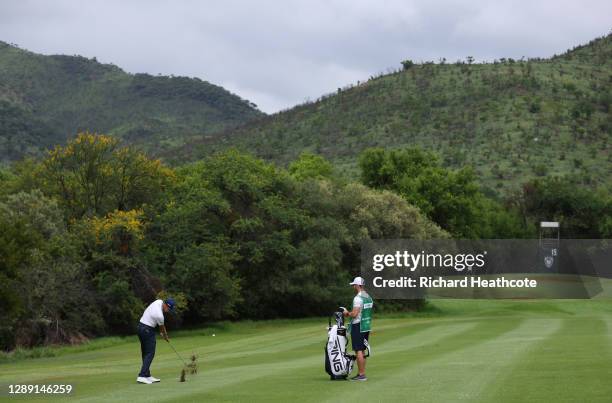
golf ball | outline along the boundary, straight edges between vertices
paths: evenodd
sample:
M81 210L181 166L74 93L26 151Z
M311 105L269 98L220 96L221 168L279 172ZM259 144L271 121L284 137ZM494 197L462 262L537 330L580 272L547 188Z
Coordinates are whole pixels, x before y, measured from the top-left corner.
M213 334L211 335L214 337L217 335Z

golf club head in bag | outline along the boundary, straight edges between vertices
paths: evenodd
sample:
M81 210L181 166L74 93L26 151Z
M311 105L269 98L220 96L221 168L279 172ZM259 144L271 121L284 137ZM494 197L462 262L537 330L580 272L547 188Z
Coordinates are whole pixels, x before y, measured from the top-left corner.
M330 376L330 380L345 380L351 373L356 357L353 355L347 355L346 350L348 345L347 330L344 324L343 310L335 312L329 319L328 334L328 339L324 349L325 357L325 370ZM334 318L335 323L332 325L332 318Z
M335 312L330 316L329 320L328 331L331 329L332 325L332 318L334 318L335 322L338 327L339 328L344 327L344 317L342 307L340 307L340 310Z

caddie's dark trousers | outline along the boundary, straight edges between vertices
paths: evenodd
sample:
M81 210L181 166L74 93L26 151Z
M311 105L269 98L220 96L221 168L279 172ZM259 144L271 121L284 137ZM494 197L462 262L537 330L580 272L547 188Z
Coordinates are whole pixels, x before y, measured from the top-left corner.
M156 344L156 336L155 329L142 323L138 323L138 336L141 344L142 366L138 377L150 377L150 366L153 360L155 354Z

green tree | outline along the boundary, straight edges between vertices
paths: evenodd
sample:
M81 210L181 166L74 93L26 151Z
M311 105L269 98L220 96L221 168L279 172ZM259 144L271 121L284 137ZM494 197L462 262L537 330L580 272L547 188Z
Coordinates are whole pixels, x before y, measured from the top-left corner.
M24 301L19 289L21 268L26 267L32 262L31 250L37 247L42 241L42 237L31 230L23 219L19 220L11 219L0 213L0 306L4 307L0 313L0 348L7 349L14 346L15 327L24 309Z
M612 215L612 199L609 193L603 190L596 191L577 185L569 177L551 177L531 181L523 185L522 191L514 200L521 206L525 220L535 227L542 221L559 221L561 225L561 235L566 238L601 238L609 236L609 225Z
M0 197L10 193L11 184L16 180L15 175L8 169L0 167Z
M15 344L26 346L50 343L69 342L82 339L84 333L93 334L101 329L101 319L85 267L76 247L78 243L66 229L61 211L56 200L47 198L39 191L9 195L0 205L0 226L7 230L0 235L11 239L0 239L0 253L2 257L0 267L0 297L4 306L1 330L2 347L11 349Z
M289 165L288 170L291 175L298 180L313 179L331 178L333 174L333 167L331 163L324 158L320 156L308 153L302 153L299 158Z
M235 316L236 304L241 301L240 288L240 280L234 274L233 264L240 257L225 240L220 240L216 242L205 242L184 248L177 255L168 279L169 284L186 295L189 309L187 319L194 322L216 320Z
M407 60L409 59L402 61L401 63L404 70L408 70L414 66L414 62L411 60Z
M438 157L434 154L417 148L408 148L399 150L369 149L363 152L359 159L362 181L368 186L396 191L411 204L416 206L436 223L457 237L478 238L491 233L484 230L492 225L484 219L488 216L482 213L492 204L487 201L475 179L473 171L469 168L454 170L443 168Z

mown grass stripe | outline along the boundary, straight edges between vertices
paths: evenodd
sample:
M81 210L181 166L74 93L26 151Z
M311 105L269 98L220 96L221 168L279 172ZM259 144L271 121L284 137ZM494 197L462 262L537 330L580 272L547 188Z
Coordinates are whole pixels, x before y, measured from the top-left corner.
M508 402L543 401L568 402L611 402L612 390L610 365L612 358L610 347L610 328L606 325L606 320L594 317L578 317L564 320L559 329L534 346L511 368L503 373L496 385L492 385L486 396L488 400L501 398Z

